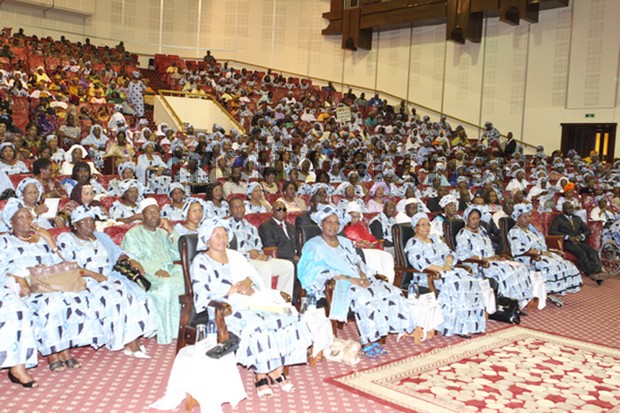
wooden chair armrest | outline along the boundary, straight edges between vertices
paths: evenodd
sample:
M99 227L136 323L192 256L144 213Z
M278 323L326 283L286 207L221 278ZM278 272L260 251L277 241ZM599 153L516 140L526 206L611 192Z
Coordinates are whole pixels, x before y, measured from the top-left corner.
M271 257L272 258L278 258L277 254L278 250L278 247L274 247L264 247L263 249L263 253L267 256Z
M441 273L437 271L429 270L424 270L423 273L427 274L427 280L429 288L429 290L437 296L438 292L434 284L434 280L439 279L441 279Z
M491 265L490 264L487 260L481 259L470 258L462 261L462 262L475 264L479 265L483 268L487 268Z
M193 303L193 297L189 294L184 294L179 296L179 301L181 304L192 305Z
M563 236L559 235L548 235L546 236L545 237L545 241L549 249L555 249L559 250L563 252L564 240Z
M285 301L285 302L290 303L292 299L290 295L288 293L281 291L279 291L280 294Z
M213 307L215 310L215 321L218 331L218 338L217 340L219 344L226 341L230 338L228 331L225 321L225 317L232 314L232 307L228 303L217 301L212 301L209 303L209 307Z
M376 274L375 277L377 279L381 281L388 282L388 278L384 275L380 274Z
M384 250L384 245L385 241L382 239L375 241L375 243L374 248L377 249Z

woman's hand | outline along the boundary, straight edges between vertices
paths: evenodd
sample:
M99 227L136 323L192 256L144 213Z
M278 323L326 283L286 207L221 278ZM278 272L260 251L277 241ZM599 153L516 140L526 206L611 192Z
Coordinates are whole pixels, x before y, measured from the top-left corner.
M92 271L84 269L82 270L81 271L82 277L89 277L94 279L95 281L99 282L103 282L107 280L108 278L102 274Z
M162 269L160 269L154 274L159 278L170 278L170 274L166 271Z
M253 295L255 291L253 287L254 285L251 279L247 278L243 280L234 284L232 288L229 290L229 294L239 293L240 294L244 295L249 296Z
M363 288L367 288L370 287L371 283L369 279L365 278L352 278L349 280L352 284L357 285Z
M43 204L37 205L34 209L34 211L36 214L38 216L48 211L49 210L48 206L44 203Z
M20 297L22 297L29 296L31 292L30 287L30 286L25 278L14 275L7 274L7 276L11 277L15 280L18 285L20 290L19 293Z

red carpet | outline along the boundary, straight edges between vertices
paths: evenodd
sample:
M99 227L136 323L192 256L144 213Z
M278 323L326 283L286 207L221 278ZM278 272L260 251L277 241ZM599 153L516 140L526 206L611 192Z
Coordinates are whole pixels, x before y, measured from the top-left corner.
M400 410L428 413L486 412L493 413L542 412L617 411L620 404L620 350L515 326L468 341L366 370L331 379L334 384L383 402Z
M83 365L82 369L53 374L47 368L47 363L41 358L39 366L30 372L40 383L39 389L27 390L9 382L4 371L0 385L0 412L111 412L158 412L147 407L164 394L168 376L175 353L175 344L164 346L157 345L153 339L144 341L153 359L143 361L129 358L120 353L112 353L104 349L97 351L87 348L74 350L74 353ZM416 347L411 339L405 339L396 344L395 336L389 336L385 348L389 351L388 355L376 360L365 359L355 368L322 360L314 370L307 366L295 366L290 369L291 378L299 390L292 394L286 394L275 390L275 398L266 401L256 398L253 386L253 375L240 367L249 397L234 410L225 404L224 412L297 412L301 413L320 412L389 412L385 405L328 383L325 379L344 375L464 341L459 338L437 337ZM617 298L620 287L620 278L612 278L599 287L588 279L581 293L567 296L564 308L548 307L541 311L532 311L528 317L524 317L522 326L620 349L620 326L616 318L620 311L620 303ZM341 336L357 340L355 327L349 322ZM506 328L508 324L489 322L488 333ZM185 411L181 405L177 411Z

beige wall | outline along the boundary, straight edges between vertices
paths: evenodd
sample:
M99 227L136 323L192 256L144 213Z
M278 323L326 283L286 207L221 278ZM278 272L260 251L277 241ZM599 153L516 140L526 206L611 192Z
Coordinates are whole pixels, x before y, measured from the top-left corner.
M352 52L341 50L339 36L325 37L319 33L327 24L320 14L329 9L329 0L111 0L97 2L94 17L80 18L36 11L5 4L0 5L0 18L5 25L25 28L27 32L57 37L64 32L73 40L89 36L94 44L113 43L123 39L130 50L147 54L166 53L199 58L210 48L216 57L240 60L309 76L333 80L339 89L355 84L371 90L380 90L475 124L492 120L502 133L511 131L529 143L545 145L550 150L559 147L561 123L593 121L585 118L585 113L594 113L596 122L616 122L620 116L618 93L620 30L620 0L572 0L568 8L542 12L538 24L522 23L516 28L492 18L486 20L483 43L460 45L445 41L445 26L425 27L373 33L373 50ZM615 154L620 157L620 141Z

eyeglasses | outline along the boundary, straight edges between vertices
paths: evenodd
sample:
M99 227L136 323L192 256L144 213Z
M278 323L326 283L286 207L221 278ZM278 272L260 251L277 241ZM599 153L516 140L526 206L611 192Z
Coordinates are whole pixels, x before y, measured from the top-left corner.
M278 207L274 209L276 210L274 211L281 212L287 212L287 208L285 207Z

